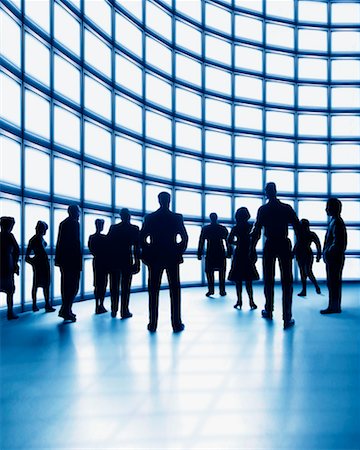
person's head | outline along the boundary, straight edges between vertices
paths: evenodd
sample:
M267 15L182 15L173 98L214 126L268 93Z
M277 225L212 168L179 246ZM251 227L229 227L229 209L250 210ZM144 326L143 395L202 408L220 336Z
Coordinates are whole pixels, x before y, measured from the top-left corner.
M120 216L122 221L127 223L131 222L130 221L131 216L129 210L126 208L122 208L120 211Z
M326 212L328 216L336 217L340 216L342 205L341 201L337 198L336 198L333 197L328 199L326 207Z
M15 223L15 219L12 217L6 216L2 216L0 219L0 223L1 231L10 233L12 230Z
M247 208L246 207L242 207L238 209L237 210L235 216L236 222L238 223L242 223L247 222L250 218L250 214Z
M104 220L102 219L96 219L95 222L96 232L101 233L102 230L103 232L104 226Z
M302 228L304 231L308 231L310 227L310 224L308 220L306 219L301 219L300 222L300 224Z
M68 211L69 217L75 220L78 220L80 215L80 210L78 205L76 204L71 204L70 206L69 204Z
M218 219L218 215L214 212L212 213L211 213L209 217L210 217L210 219L211 223L216 224Z
M272 199L276 198L277 194L276 184L274 182L270 182L266 184L265 191L266 196L268 199Z
M46 222L42 221L39 220L36 225L35 229L37 234L44 235L45 235L48 228L48 226Z
M168 192L162 191L164 192L160 192L158 196L158 200L161 207L168 209L169 209L170 205L171 196L170 195Z

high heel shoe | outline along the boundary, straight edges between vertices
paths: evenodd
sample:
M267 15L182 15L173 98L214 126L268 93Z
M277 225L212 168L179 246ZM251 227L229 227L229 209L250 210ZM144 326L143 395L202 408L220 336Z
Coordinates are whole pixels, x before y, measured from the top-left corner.
M250 304L250 309L253 310L257 309L257 305L253 302L251 303Z
M241 310L242 308L242 302L238 302L233 306L236 310L237 309Z

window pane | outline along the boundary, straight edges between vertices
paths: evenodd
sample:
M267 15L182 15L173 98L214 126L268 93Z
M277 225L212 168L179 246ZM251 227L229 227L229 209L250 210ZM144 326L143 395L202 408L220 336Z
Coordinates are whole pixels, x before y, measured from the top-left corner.
M266 53L266 73L270 74L294 78L294 58L290 56L287 56L283 54L275 53Z
M198 54L201 54L201 33L193 27L190 26L181 21L177 20L176 23L176 42L178 46L186 48L186 49ZM181 2L184 3L186 2Z
M294 144L290 142L280 141L272 141L270 140L266 142L266 160L268 161L282 163L294 163Z
M50 53L48 48L36 38L27 32L25 35L25 69L28 74L36 79L45 85L49 85L49 81L50 73L49 69L50 65Z
M336 172L331 174L331 194L355 193L360 193L360 173L354 173L349 171L347 172Z
M318 107L327 108L327 87L307 86L299 86L298 91L298 98L299 106L304 107Z
M20 202L9 200L4 198L0 198L0 216L6 215L14 218L15 222L12 232L19 245L21 245L21 241L20 239L21 235L20 231L21 227L21 213Z
M231 167L228 165L219 163L205 162L205 182L207 186L211 185L214 186L218 186L227 188L231 188Z
M84 151L87 155L110 162L111 162L111 134L104 129L90 122L86 121L84 123Z
M271 23L267 23L266 28L267 44L276 46L281 47L294 48L294 30L292 27L273 24Z
M176 55L176 78L181 79L193 84L200 86L201 84L201 64L197 61L191 58L186 57L178 53Z
M172 177L172 161L171 154L169 153L152 148L146 148L146 173L150 175L171 179Z
M62 108L55 106L54 111L54 138L55 142L59 144L77 151L80 151L80 118L77 116Z
M167 187L163 185L147 185L146 188L146 210L147 212L151 212L156 210L159 208L158 195L161 192L167 192L171 195L171 190ZM172 209L171 205L169 209Z
M323 201L315 200L299 200L298 207L298 213L299 219L305 218L312 222L327 222L327 215L325 210L326 206L326 201L322 200Z
M298 60L298 68L299 78L304 79L327 80L328 75L327 70L327 62L325 59L313 58L306 58L300 57Z
M266 98L267 102L274 103L289 105L293 106L294 102L294 86L290 84L286 83L275 82L267 81L266 84Z
M251 218L252 221L254 221L257 215L257 212L259 208L262 204L262 198L249 197L245 196L241 195L243 196L237 196L235 199L235 211L241 207L246 207L249 211Z
M310 171L308 172L299 172L298 177L298 188L300 193L318 193L327 194L327 173L315 172Z
M360 108L360 88L340 87L335 87L331 89L331 104L332 108Z
M25 90L25 127L27 131L41 136L49 140L50 127L49 129L49 116L50 106L49 102L42 97L28 90Z
M271 132L283 134L294 134L294 115L290 113L287 113L275 111L266 111L266 127L268 132Z
M331 48L333 52L347 52L351 53L360 51L360 32L348 31L332 31L331 36Z
M306 29L298 29L298 35L299 39L298 44L299 50L315 51L326 52L327 50L327 32L318 30Z
M230 34L231 26L231 14L224 9L216 6L206 2L205 7L205 12L206 16L205 21L207 26L217 29L227 34Z
M201 118L201 97L193 92L191 91L179 88L176 88L176 109L177 113L184 114L189 116L193 116L200 120Z
M209 66L206 66L205 72L206 80L206 89L215 91L223 93L227 95L231 95L231 75L229 72Z
M298 162L301 164L327 164L327 147L325 144L309 143L298 143Z
M6 75L2 72L0 72L0 86L1 90L0 103L0 115L4 120L8 121L17 126L20 127L20 111L21 106L20 97L20 85L11 78Z
M241 75L235 75L235 96L249 99L258 101L262 101L263 94L262 91L262 80L259 78L252 77Z
M29 241L33 237L36 232L35 228L38 221L40 220L45 222L49 227L50 217L50 208L39 205L26 203L25 206L25 242L27 246ZM49 244L50 237L49 236L49 229L43 239Z
M25 7L25 15L29 18L45 31L49 34L50 28L50 15L49 0L43 0L40 2L36 0L27 0L24 5Z
M171 144L172 139L171 132L171 120L164 116L154 113L150 111L146 111L146 136L153 139Z
M327 136L327 116L318 115L310 114L299 114L298 119L298 130L300 135L321 136Z
M332 136L344 136L350 137L348 136L358 137L360 134L360 116L341 115L337 116L332 116L331 118Z
M54 23L54 35L55 39L74 53L80 57L80 25L73 15L71 14L57 3L54 2L54 14L55 18Z
M146 39L146 62L169 74L173 73L172 72L171 61L172 63L172 55L170 49L159 42L147 36Z
M128 179L117 177L116 180L116 207L121 208L127 207L130 211L134 210L142 210L142 183Z
M80 71L74 66L68 62L63 58L55 54L54 57L54 84L55 90L62 95L72 100L77 103L80 103Z
M216 212L220 218L229 219L231 218L231 197L226 196L222 195L210 194L206 194L205 199L205 213L208 217L212 212Z
M262 42L262 22L253 18L247 16L239 15L235 15L235 38L242 38L259 42Z
M196 192L192 191L188 191L176 190L176 212L188 216L201 216L202 208L201 193Z
M249 70L251 71L262 72L263 63L262 60L262 51L254 48L240 45L235 45L235 63L236 67L243 69Z
M181 122L176 122L176 146L181 147L192 150L197 152L201 152L201 128L197 127Z
M146 76L146 96L147 100L151 101L164 107L170 109L172 108L172 88L170 83L166 82L165 79L154 76L147 73Z
M342 216L345 223L348 222L359 222L360 220L360 202L355 200L342 200Z
M286 18L287 19L293 19L294 17L294 2L290 1L268 0L266 3L266 11L267 15Z
M266 170L266 183L271 182L275 182L278 192L294 192L294 172L290 171L280 170Z
M78 199L80 196L80 166L65 159L55 158L54 161L54 192L56 195L74 198Z
M239 166L235 168L235 185L236 189L251 190L262 190L263 183L262 178L262 169L258 168L248 167L244 166L244 167Z
M316 22L327 23L327 3L320 1L314 1L300 0L298 3L298 16L300 21L311 22Z
M120 136L116 136L116 164L130 170L142 171L142 146L138 143Z
M121 85L121 86L134 92L141 96L142 96L142 69L128 59L116 53L115 59L116 67L116 82Z
M147 27L151 28L163 37L168 40L172 40L171 18L169 14L167 14L161 7L155 6L152 2L148 1L146 3L146 23Z
M205 98L205 109L206 121L217 123L227 126L231 126L231 108L230 104L223 101L213 99L209 98Z
M26 147L25 152L25 186L27 189L31 189L44 192L49 194L50 188L50 175L49 171L50 167L50 159L48 154L44 152L36 150L30 147Z
M249 160L262 160L262 141L261 139L243 136L235 136L235 157L240 159Z
M116 98L116 124L129 129L139 134L142 134L142 128L143 124L142 115L142 107L130 100L124 97L117 95Z
M116 27L115 38L118 43L136 55L141 58L142 56L142 33L139 28L134 25L133 23L126 19L120 14L116 14Z
M189 236L188 249L197 250L198 246L199 237L201 232L201 226L187 223L185 223L186 230Z
M206 154L210 154L219 155L227 157L231 157L231 136L228 134L210 130L205 130L205 150Z
M357 82L360 78L360 60L342 59L333 59L331 62L331 72L332 80L336 81L341 80L347 81L349 80L353 80Z
M263 112L261 109L244 106L235 106L235 127L241 128L252 129L262 131L263 125L262 120L262 116Z
M106 88L101 84L91 77L85 75L85 107L90 110L110 120L111 116L111 95L110 90Z
M0 20L1 26L0 30L1 52L2 56L14 64L18 67L20 67L20 53L21 49L20 32L20 26L7 14L2 10L0 10Z
M85 168L85 200L87 201L110 205L111 203L111 177L110 175L100 171L91 169L89 168Z
M109 4L104 0L98 0L94 1L84 1L85 14L94 22L104 31L109 35L111 34L111 8Z
M331 165L347 165L360 166L360 145L342 144L335 144L331 146Z
M207 58L217 61L224 64L231 65L231 45L226 41L214 37L206 34L205 39L205 47L206 51L205 53Z
M0 135L0 159L1 163L0 174L0 181L3 182L19 186L20 184L20 164L21 148L20 143L17 142L4 136Z
M186 15L199 22L201 21L201 2L186 1L180 0L176 0L176 10L177 10Z
M180 156L176 156L176 180L179 181L200 184L201 182L201 161L197 159L186 157Z
M200 261L193 257L189 257L185 256L183 264L180 265L180 276L183 283L192 283L196 282L196 283L200 282L202 274L202 266Z
M85 52L85 59L86 63L92 65L96 69L101 72L105 75L110 78L111 76L111 53L110 49L103 41L87 30L85 30L84 40Z

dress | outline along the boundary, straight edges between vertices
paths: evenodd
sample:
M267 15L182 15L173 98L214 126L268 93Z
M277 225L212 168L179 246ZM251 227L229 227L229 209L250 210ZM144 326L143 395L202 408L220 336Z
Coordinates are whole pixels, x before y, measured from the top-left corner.
M235 282L258 280L259 279L259 275L255 266L255 263L251 260L249 255L251 238L250 234L252 226L247 221L245 224L233 226L229 238L229 244L236 243L236 247L230 271L228 277L229 280Z
M50 283L50 267L48 257L45 249L47 244L43 238L39 235L35 235L29 241L27 253L27 258L33 251L34 257L30 259L31 263L33 267L33 288L41 287L45 288L49 287Z

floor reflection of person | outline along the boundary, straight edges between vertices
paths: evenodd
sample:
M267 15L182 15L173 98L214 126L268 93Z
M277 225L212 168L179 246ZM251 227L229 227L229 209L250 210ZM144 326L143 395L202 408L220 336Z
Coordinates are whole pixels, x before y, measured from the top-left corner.
M214 272L219 271L219 289L221 297L226 295L225 286L226 257L230 255L230 248L225 249L224 243L228 247L227 241L228 231L226 227L218 223L218 215L214 212L210 214L210 224L203 227L200 235L197 255L199 260L202 259L205 243L206 243L205 265L205 269L208 285L208 291L205 296L210 296L214 294Z
M229 245L236 245L231 267L228 277L229 280L236 283L237 301L233 308L242 309L242 285L245 281L246 292L248 293L250 308L255 310L258 306L254 303L252 282L259 279L259 275L255 266L255 263L257 258L255 249L251 246L251 232L252 226L249 222L250 216L248 209L244 207L237 209L235 217L236 224L231 231L228 239Z
M165 192L161 192L158 196L160 207L158 210L146 216L140 234L140 243L142 251L142 260L148 266L149 274L148 284L149 294L149 319L148 330L152 332L156 331L158 319L159 293L162 275L165 269L167 274L169 285L171 304L171 321L174 332L181 332L184 328L181 318L181 296L180 285L179 266L183 261L183 254L187 248L188 236L184 224L182 215L171 212L169 208L171 198L169 193ZM181 242L176 242L179 235Z
M44 239L48 226L44 221L38 221L35 230L35 234L29 241L26 253L25 261L31 265L33 269L32 300L32 309L34 312L39 311L37 304L37 290L40 286L43 290L45 302L45 312L54 312L56 309L51 306L50 301L49 289L50 285L50 268L49 259L46 250L47 244Z

